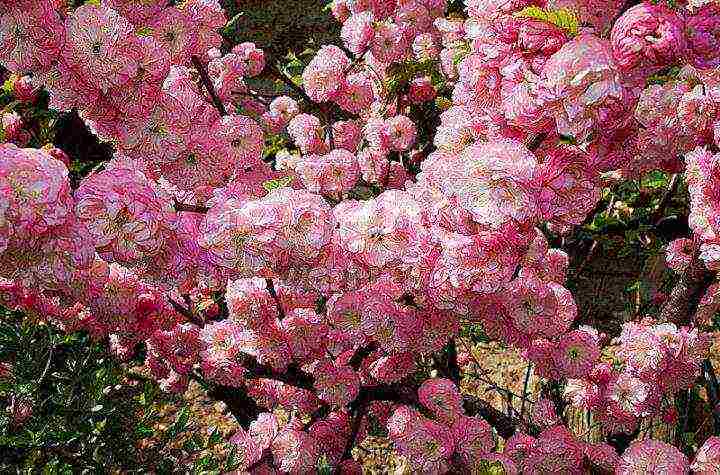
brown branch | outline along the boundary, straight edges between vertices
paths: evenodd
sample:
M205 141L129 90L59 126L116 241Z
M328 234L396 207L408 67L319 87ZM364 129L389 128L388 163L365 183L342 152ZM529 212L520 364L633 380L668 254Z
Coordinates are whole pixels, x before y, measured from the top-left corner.
M663 194L659 203L657 207L652 214L651 223L656 224L662 219L667 208L670 204L675 193L679 185L679 174L674 174L671 178L667 188Z
M697 249L693 258L688 268L680 277L674 287L673 287L667 300L660 312L660 320L674 323L678 325L687 325L691 323L691 318L695 313L699 302L704 292L712 282L712 274L705 270L703 264L698 258L699 252Z
M505 439L512 437L522 423L516 419L509 417L502 412L496 409L487 402L480 399L474 396L465 396L463 402L465 410L469 415L477 415L481 417L497 430L499 435ZM540 429L536 426L528 423L526 428L529 435L536 435L540 433Z
M275 64L268 63L268 69L270 73L278 79L285 83L290 89L300 96L307 102L311 104L314 102L301 87L294 83L294 81L281 71L279 69Z
M531 151L536 151L542 144L548 136L548 134L544 132L542 132L533 138L533 140L528 144L527 148Z
M189 321L201 327L204 327L204 322L195 315L192 311L173 299L171 296L166 297L174 309L174 310L182 315Z
M711 407L714 423L714 435L720 436L720 386L712 364L710 360L706 359L702 364L702 369L704 378L709 401L712 407Z
M376 343L372 343L364 347L359 348L353 355L351 359L349 360L348 365L357 371L360 367L362 363L372 352L376 351L378 347Z
M187 203L182 203L176 200L174 203L174 208L176 212L190 212L202 214L206 214L210 209L210 208L206 206L186 204Z
M266 281L266 285L268 292L272 297L275 302L278 313L280 320L284 320L286 316L284 309L274 286L273 280L268 278Z
M219 112L222 117L228 115L227 111L223 103L218 96L212 82L204 65L197 55L192 55L191 60L195 68L198 72L205 88L209 94L215 107Z

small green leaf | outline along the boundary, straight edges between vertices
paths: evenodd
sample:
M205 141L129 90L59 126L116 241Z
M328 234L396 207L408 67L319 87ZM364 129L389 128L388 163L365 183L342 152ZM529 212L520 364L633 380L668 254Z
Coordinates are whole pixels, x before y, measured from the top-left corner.
M136 32L137 35L142 37L146 37L151 36L154 30L150 27L148 26L144 26L146 27L139 28Z
M266 181L263 183L263 187L266 191L270 192L276 189L282 188L287 186L293 181L293 177L287 175L287 177L276 179Z
M566 31L573 36L577 35L579 30L579 20L576 14L570 10L564 8L553 10L545 9L535 6L529 6L514 15L518 17L532 18L550 23Z

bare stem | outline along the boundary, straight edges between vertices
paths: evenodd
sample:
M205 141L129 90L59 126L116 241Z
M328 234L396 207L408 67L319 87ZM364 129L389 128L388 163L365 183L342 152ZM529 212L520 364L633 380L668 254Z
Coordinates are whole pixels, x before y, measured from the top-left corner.
M222 116L228 115L227 111L223 103L218 96L216 91L205 67L201 60L197 56L193 55L191 59L194 66L198 72L201 80L205 88L209 94L214 105L221 115Z

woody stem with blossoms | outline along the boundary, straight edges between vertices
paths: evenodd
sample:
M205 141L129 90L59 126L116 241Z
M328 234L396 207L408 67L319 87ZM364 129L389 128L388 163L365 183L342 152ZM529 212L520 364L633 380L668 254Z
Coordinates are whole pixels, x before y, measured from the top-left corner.
M113 146L113 157L71 188L66 154L55 148L28 149L21 118L4 117L0 157L0 298L4 306L38 316L67 332L82 330L105 342L119 359L129 359L141 345L149 373L166 391L185 392L191 379L201 381L211 397L225 401L242 426L232 438L242 469L255 473L311 473L326 465L339 474L360 472L353 449L379 431L417 473L468 473L493 466L509 473L581 473L585 470L621 473L712 473L720 462L720 433L698 447L637 438L642 429L672 418L675 395L704 383L717 410L718 389L711 362L712 320L720 305L715 272L720 268L720 156L714 153L720 133L720 49L714 32L720 27L720 6L706 2L623 2L616 0L465 0L462 16L444 0L335 0L330 9L341 25L341 46L321 45L298 78L290 76L251 42L226 47L218 32L228 21L218 0L157 1L103 0L74 8L55 0L0 0L0 63L18 76L18 96L32 84L47 91L52 109L75 112L99 139ZM667 265L680 276L664 307L624 323L616 336L577 322L578 308L567 285L569 250L551 247L588 222L606 188L659 171L680 176L689 191L689 235L667 244ZM459 351L478 330L529 362L539 397L519 396L491 380L492 388L510 396L506 414L469 390L471 349ZM584 412L599 429L590 434L568 425L570 411ZM260 75L275 79L276 92L259 94L255 83Z

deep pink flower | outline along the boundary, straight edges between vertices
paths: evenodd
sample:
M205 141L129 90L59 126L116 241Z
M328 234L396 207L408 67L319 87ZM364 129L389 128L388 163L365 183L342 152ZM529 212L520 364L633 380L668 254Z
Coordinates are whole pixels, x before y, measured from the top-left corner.
M683 20L678 14L663 4L655 4L648 2L643 2L625 11L613 27L611 34L613 53L618 65L622 70L627 72L638 69L647 74L670 64L676 59L683 57L686 47L686 40L683 31Z

